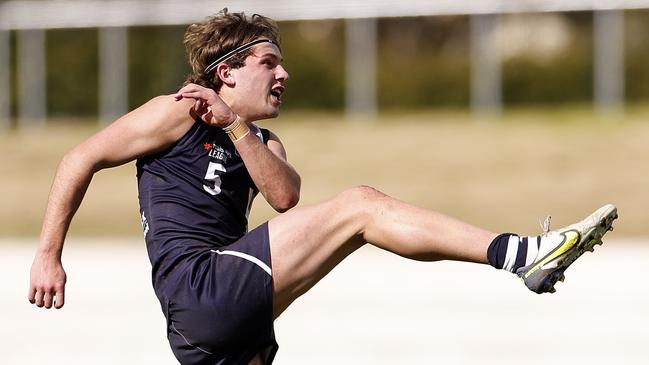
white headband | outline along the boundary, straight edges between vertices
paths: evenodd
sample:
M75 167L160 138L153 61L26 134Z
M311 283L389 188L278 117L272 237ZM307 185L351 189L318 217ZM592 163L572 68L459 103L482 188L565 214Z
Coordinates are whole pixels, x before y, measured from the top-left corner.
M231 51L220 57L205 68L205 73L209 73L213 71L219 64L227 60L233 56L252 47L257 44L262 43L269 42L267 43L275 44L275 42L269 39L259 39L252 41L241 46Z

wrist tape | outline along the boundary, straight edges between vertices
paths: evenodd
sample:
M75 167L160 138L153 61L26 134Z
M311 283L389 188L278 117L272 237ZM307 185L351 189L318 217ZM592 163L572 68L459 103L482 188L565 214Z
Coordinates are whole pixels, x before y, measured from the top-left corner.
M239 116L237 115L236 119L229 125L223 129L232 141L235 142L243 138L250 133L250 129L247 124L241 121Z

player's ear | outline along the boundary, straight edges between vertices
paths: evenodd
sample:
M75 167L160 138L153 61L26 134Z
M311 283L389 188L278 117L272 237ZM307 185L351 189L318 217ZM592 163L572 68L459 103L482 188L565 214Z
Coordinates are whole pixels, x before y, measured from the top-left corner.
M215 71L220 80L226 85L230 86L234 86L235 85L235 81L233 76L231 72L231 69L227 64L223 63L217 66L216 71Z

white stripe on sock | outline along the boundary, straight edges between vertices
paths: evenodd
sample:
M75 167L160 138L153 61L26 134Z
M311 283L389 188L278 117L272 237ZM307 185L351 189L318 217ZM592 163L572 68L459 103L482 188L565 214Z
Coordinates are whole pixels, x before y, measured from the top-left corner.
M513 272L513 268L515 264L517 254L519 245L519 236L513 235L509 237L507 249L503 267L503 269L508 271Z
M536 260L538 252L538 238L539 237L536 236L532 237L528 237L528 244L527 251L526 260L525 264L526 266L531 264Z
M267 274L272 276L271 268L259 259L251 255L244 253L235 251L227 250L223 251L217 250L212 250L210 251L222 255L227 255L236 256L242 258L255 264L265 271Z

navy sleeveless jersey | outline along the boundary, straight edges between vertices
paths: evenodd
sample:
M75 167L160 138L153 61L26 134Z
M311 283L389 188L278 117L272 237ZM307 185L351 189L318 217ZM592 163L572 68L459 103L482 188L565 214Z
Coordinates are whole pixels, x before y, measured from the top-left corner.
M251 204L258 191L232 141L221 128L208 125L198 118L186 134L167 150L137 160L137 171L139 199L143 229L152 270L154 288L158 288L157 282L160 277L165 277L176 268L182 268L184 263L207 249L215 249L235 242L247 232L248 215ZM268 140L269 131L252 125L251 129L265 144Z

